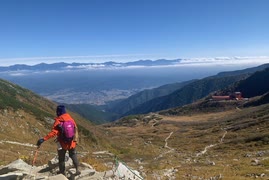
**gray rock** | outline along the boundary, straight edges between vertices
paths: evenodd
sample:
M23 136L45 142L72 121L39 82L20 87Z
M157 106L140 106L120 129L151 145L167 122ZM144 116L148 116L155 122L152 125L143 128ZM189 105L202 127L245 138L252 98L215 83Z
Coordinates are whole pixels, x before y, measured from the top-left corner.
M68 180L64 175L60 174L59 174L55 176L51 176L47 179L52 180Z
M50 169L54 169L54 168L58 167L58 162L59 162L57 157L55 157L49 161L48 164L48 165Z
M22 173L8 173L6 174L0 175L0 180L13 180L22 179L25 175Z
M114 177L115 175L114 176L114 171L110 170L111 171L106 171L104 175L105 178Z
M95 174L95 170L91 169L88 169L82 170L80 175L76 176L75 174L76 170L73 168L68 171L71 175L73 177L74 177L75 180L78 180L85 177L89 177L94 175Z
M91 169L95 169L90 165L86 163L82 162L79 164L83 167L84 167Z
M257 166L260 165L260 161L257 159L252 159L251 162L252 167L253 166Z
M3 175L1 174L6 174L10 172L19 171L24 171L28 172L30 171L32 166L29 165L22 160L21 159L17 159L19 160L14 161L6 166L2 167L2 169L0 169L0 174Z
M104 172L99 172L95 171L92 166L86 163L80 163L79 169L82 173L79 175L75 175L76 171L75 168L71 168L73 165L72 159L68 157L66 162L66 176L60 174L56 175L56 171L58 170L58 158L56 157L49 161L48 165L38 166L39 167L29 165L23 161L24 160L19 159L11 163L6 166L0 166L0 180L19 180L17 179L24 180L69 180L104 180L102 179L112 180L116 178L120 178L118 174L114 173L116 169L122 176L131 178L132 179L138 179L135 177L140 177L139 172L133 170L131 175L129 171L128 173L128 168L121 164L121 166L115 167L111 170Z

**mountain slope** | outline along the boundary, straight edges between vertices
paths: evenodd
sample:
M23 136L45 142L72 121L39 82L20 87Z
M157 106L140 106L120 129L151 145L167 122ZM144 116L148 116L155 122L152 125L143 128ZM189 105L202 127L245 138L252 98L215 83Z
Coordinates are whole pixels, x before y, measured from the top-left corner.
M260 66L246 69L242 70L227 72L223 72L216 75L193 82L174 92L166 96L153 99L138 106L123 115L138 114L151 112L158 111L179 106L180 106L194 102L197 100L206 96L210 93L227 87L227 86L246 78L255 72L259 70L263 70L269 66L269 64L265 64ZM238 87L236 91L240 91L240 87Z
M115 114L107 112L104 112L100 110L96 107L88 104L66 104L66 107L72 111L77 113L83 117L87 119L91 119L93 123L97 124L101 124L109 122L113 120L117 119L118 116Z
M239 76L217 77L211 77L196 81L183 87L182 89L176 91L169 95L154 99L145 103L130 111L125 114L132 114L145 113L158 111L191 103L197 100L206 96L211 92L224 88L239 80L246 78L246 75L237 75Z
M0 80L0 164L6 164L19 158L20 158L31 164L33 153L36 149L35 145L38 139L45 136L50 131L54 121L56 104L46 99L39 96L28 90L4 80ZM72 112L67 109L67 110L77 122L79 133L79 143L77 151L87 154L78 158L86 160L92 155L86 152L91 152L99 148L117 152L117 145L112 146L109 139L104 136L104 130L98 127L93 126L91 122ZM38 159L36 163L38 164L42 164L46 162L50 159L55 156L56 150L56 145L52 138L47 142L43 143L40 150ZM93 163L97 164L98 160Z
M202 112L206 113L209 111L213 112L233 109L238 107L240 108L252 106L258 106L269 103L269 84L265 82L269 79L269 68L263 69L265 70L255 72L250 76L245 79L239 81L230 86L226 87L215 92L214 95L230 95L236 92L241 92L247 100L241 100L215 101L211 99L212 94L210 94L204 98L197 101L193 103L186 105L182 107L177 107L161 111L160 114L171 115L181 115L185 113L192 112Z
M238 82L234 84L234 86L229 87L219 91L218 93L221 94L230 94L237 91L242 93L243 97L248 98L250 98L250 101L245 104L245 106L255 106L263 104L269 103L269 97L268 99L269 89L269 85L267 82L269 78L269 68L266 68L265 70L259 71L256 72L249 77L244 80Z
M112 107L108 108L107 107L107 111L117 113L120 115L124 114L142 104L155 98L161 97L169 94L175 91L176 90L180 89L190 83L195 81L197 80L192 80L190 81L185 81L187 82L169 84L161 86L157 88L150 89L142 91L136 94L131 96L128 98L121 101L117 103L112 105Z
M22 109L27 112L32 113L36 116L36 118L42 119L46 116L50 116L53 111L53 107L55 107L55 105L43 98L35 94L30 91L20 87L20 86L16 85L4 80L0 80L0 108L3 109L11 108L14 110Z
M268 81L269 77L269 68L266 69L262 71L259 71L255 73L251 76L244 80L239 82L238 83L234 88L237 91L241 91L244 97L252 97L261 95L269 91L269 85Z
M233 71L225 72L221 72L214 76L218 77L231 76L243 74L250 74L254 73L258 71L261 71L269 67L269 63L266 63L268 64L264 64L256 67L247 68L242 70Z
M214 94L221 95L229 95L233 93L234 92L241 92L242 96L246 98L251 98L257 96L261 96L269 92L269 84L267 83L269 76L269 68L266 68L266 69L259 71L256 72L251 75L245 79L237 82L233 84L233 85L220 90Z

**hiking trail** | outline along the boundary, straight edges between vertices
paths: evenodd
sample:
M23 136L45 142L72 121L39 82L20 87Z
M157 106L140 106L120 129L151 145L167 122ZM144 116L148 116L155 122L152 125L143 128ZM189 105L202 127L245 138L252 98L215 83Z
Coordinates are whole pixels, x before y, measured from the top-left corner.
M5 143L18 145L22 146L31 147L38 147L36 145L28 143L22 143L13 141L9 141L1 140L0 143Z
M171 132L167 138L165 140L165 146L163 147L167 148L171 150L173 150L173 148L169 147L168 144L168 139L172 136L173 132Z
M208 150L209 149L222 143L223 143L223 141L227 133L227 131L225 131L220 140L219 143L209 145L204 148L204 150L196 154L196 157L200 156L205 154Z
M171 136L172 136L173 132L171 132L167 138L166 136L164 148L170 149L167 151L162 153L157 157L153 159L156 160L162 157L166 154L170 153L170 152L174 151L174 149L168 146L168 141Z

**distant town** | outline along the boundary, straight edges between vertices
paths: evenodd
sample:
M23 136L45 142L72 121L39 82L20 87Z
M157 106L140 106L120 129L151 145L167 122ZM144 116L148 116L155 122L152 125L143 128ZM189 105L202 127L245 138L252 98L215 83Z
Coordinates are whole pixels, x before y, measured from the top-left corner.
M49 99L59 103L78 104L83 104L100 105L104 105L108 102L127 98L132 95L140 91L142 91L137 89L129 90L125 90L113 89L111 90L92 91L86 92L75 92L71 90L68 90L60 91L56 93L48 95L49 94L42 94L42 96L44 96Z

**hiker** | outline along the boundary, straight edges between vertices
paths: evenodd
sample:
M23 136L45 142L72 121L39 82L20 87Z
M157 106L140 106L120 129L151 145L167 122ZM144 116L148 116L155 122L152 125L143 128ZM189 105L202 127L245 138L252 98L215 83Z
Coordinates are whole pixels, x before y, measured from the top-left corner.
M65 156L67 149L69 153L69 156L72 160L76 171L75 175L79 175L80 173L79 169L78 168L79 163L77 158L77 154L76 150L75 150L78 138L78 131L77 126L75 122L71 116L67 113L64 105L58 105L56 111L57 117L54 119L55 121L53 126L51 132L46 135L46 136L42 138L37 141L37 145L39 148L41 144L45 141L56 136L57 136L57 140L60 147L58 147L59 170L59 173L65 175ZM67 136L72 136L70 137Z

